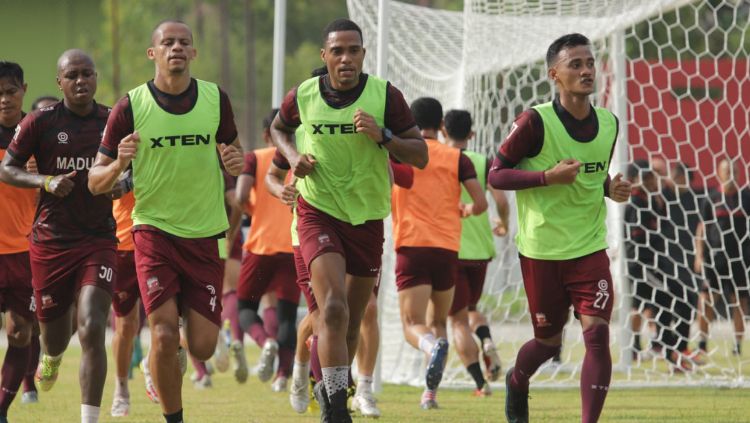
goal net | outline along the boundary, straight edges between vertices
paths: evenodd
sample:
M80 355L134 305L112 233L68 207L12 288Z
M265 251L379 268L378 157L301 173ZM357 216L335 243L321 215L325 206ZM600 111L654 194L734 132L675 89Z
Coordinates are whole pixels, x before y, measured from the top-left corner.
M748 278L748 257L728 257L733 264L728 282L708 289L706 305L712 313L703 313L698 300L707 274L692 272L692 247L678 248L680 236L689 243L701 217L700 206L718 186L717 163L727 156L738 166L734 176L739 187L747 186L750 143L747 127L750 110L750 30L748 25L750 2L734 0L591 0L465 0L463 12L439 10L390 1L387 25L386 78L403 91L408 102L425 95L440 99L445 109L462 108L471 111L477 132L470 148L491 156L507 134L515 117L523 110L554 98L554 88L547 79L544 56L551 41L564 33L579 32L591 38L598 68L597 89L591 101L612 110L620 119L620 136L609 174L624 173L636 160L646 160L642 176L655 166L659 190L645 197L652 203L617 205L608 200L609 255L617 291L611 328L614 385L655 385L710 384L745 387L750 365L750 346L747 342L739 355L734 353L736 334L744 315L733 323L736 281ZM488 272L480 308L491 322L491 329L505 368L513 364L518 348L533 335L513 237L517 226L512 208L511 236L496 239L497 255ZM403 338L394 279L394 248L388 232L379 306L382 332L380 377L384 382L422 385L424 376L424 356L408 345ZM535 377L535 383L550 386L577 386L584 349L580 327L572 316L565 332L560 361L546 363ZM362 27L367 53L364 71L376 73L378 2L370 0L348 0L349 16ZM452 349L443 382L454 386L469 385L471 379ZM721 233L725 242L732 237L747 250L748 234L731 224ZM641 249L659 258L657 267L625 252L639 241ZM645 221L652 204L663 204L657 198L664 198L664 214ZM687 171L688 185L681 184L672 167L682 164ZM706 356L691 354L705 335L708 340ZM699 327L699 316L712 317L707 334ZM633 278L632 268L645 268L647 278ZM668 233L677 233L664 249L654 240L671 237ZM712 255L727 253L720 248L708 248ZM670 354L687 344L691 350ZM639 328L633 321L634 315L643 319ZM706 226L718 224L715 218L705 221ZM634 349L639 337L641 352ZM507 193L513 207L513 192Z

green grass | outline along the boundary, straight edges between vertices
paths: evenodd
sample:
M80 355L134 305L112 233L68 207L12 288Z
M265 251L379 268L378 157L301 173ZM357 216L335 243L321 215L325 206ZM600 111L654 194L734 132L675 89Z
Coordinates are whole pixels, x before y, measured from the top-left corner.
M615 387L610 391L601 422L716 422L725 423L750 421L750 391L737 389L732 390L705 388L667 388L619 389ZM301 422L317 422L320 417L310 414L298 415L291 410L286 393L272 393L268 384L262 384L252 377L243 385L238 385L229 373L213 375L213 388L206 390L195 390L186 376L183 388L186 421L190 423ZM418 404L421 389L387 384L379 397L379 404L383 413L382 422L504 422L503 410L504 392L497 392L490 398L474 398L468 390L440 390L438 398L441 409L427 412L419 409ZM40 403L32 405L21 404L19 396L10 409L9 418L14 423L79 422L79 401L78 368L80 349L72 346L65 356L57 384L50 392L40 394ZM530 402L531 420L535 422L580 422L580 399L577 389L532 389ZM105 389L101 422L162 422L160 407L149 402L144 392L142 375L137 370L131 384L131 413L129 417L116 419L109 416L113 390L112 363L110 359L110 372ZM259 350L248 347L248 355L253 363Z

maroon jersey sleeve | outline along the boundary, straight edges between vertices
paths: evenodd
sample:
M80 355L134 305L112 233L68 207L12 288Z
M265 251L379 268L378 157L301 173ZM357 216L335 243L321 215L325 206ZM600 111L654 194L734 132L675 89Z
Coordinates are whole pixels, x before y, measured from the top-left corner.
M462 152L459 157L458 176L459 182L463 182L470 179L477 179L477 174L475 168L469 157Z
M134 131L134 122L132 110L130 105L129 96L126 95L117 102L110 113L107 124L101 144L99 148L99 152L113 159L117 158L119 144L122 139Z
M389 82L387 85L386 102L384 121L385 127L391 130L393 134L400 134L416 126L416 122L412 114L409 106L400 90L395 87Z
M544 172L537 172L515 169L517 164L526 157L534 157L540 152L543 144L544 134L543 124L541 118L535 110L530 109L523 112L515 121L510 132L499 148L496 156L490 169L488 178L491 186L497 189L512 190L526 189L545 185Z
M291 167L288 161L278 149L274 152L274 156L272 159L273 164L280 169L289 170Z
M291 128L295 128L301 125L300 115L296 99L297 87L295 87L286 94L280 106L279 112L279 116L283 124Z
M245 153L244 158L244 165L242 171L242 175L249 175L255 177L257 170L257 157L254 151L250 151Z
M544 137L544 130L541 118L535 110L529 109L520 114L513 124L510 132L498 150L497 157L509 167L515 167L520 161L526 157L535 157L541 150Z
M411 165L398 162L392 159L390 161L390 165L392 169L394 178L394 182L397 186L408 189L412 187L414 179L414 171Z
M220 121L216 136L217 143L224 144L231 144L237 137L238 133L235 122L231 102L228 96L224 91L220 89Z
M37 111L26 116L18 125L14 136L6 151L16 160L21 163L26 163L35 152L37 150L43 129L39 121L40 114L46 112Z
M226 171L222 171L225 187L225 192L227 192L235 189L236 188L236 184L237 178L231 175L227 172Z

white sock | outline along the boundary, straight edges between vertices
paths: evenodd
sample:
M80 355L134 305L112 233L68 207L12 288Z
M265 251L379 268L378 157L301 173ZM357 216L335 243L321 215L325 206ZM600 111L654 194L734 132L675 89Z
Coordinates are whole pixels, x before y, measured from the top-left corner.
M359 375L357 379L357 388L356 390L357 394L364 393L372 393L372 386L374 380L372 376Z
M98 423L99 419L100 407L85 404L81 404L81 423Z
M114 397L129 398L128 379L127 376L122 378L120 377L116 377L115 384Z
M293 379L305 379L309 375L310 367L310 362L303 363L295 361L293 368Z
M329 399L337 392L341 390L346 390L348 385L348 376L349 366L339 366L335 367L330 367L322 368L323 380Z
M419 349L425 353L430 354L436 342L435 336L431 333L427 333L419 337Z

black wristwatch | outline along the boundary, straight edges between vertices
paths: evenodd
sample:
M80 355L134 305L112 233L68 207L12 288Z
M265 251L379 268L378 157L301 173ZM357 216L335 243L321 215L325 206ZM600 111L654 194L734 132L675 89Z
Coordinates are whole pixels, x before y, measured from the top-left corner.
M392 131L389 129L385 127L381 129L382 140L378 143L379 146L383 146L391 141L392 141L393 137Z

